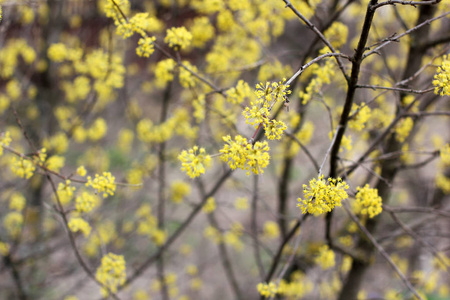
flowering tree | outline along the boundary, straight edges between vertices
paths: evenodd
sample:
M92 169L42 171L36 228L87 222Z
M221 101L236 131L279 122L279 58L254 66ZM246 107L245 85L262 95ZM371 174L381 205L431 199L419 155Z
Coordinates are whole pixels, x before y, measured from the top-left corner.
M450 152L448 127L450 86L450 2L437 0L412 1L394 0L307 0L210 0L138 1L118 0L24 1L2 0L1 4L0 89L0 222L0 299L262 299L448 299L449 237Z

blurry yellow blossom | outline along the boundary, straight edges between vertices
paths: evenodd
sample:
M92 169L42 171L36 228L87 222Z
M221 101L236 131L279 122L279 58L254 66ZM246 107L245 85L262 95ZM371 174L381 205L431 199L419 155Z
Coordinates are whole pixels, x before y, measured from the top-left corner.
M215 211L216 207L215 199L213 197L209 197L206 201L203 207L202 206L202 211L207 214L211 213Z
M35 170L35 167L32 162L23 158L18 159L15 157L12 158L11 168L12 172L19 177L29 179L33 174Z
M84 166L79 166L76 171L76 172L79 176L84 177L87 173L87 172Z
M279 227L277 223L273 221L268 221L264 223L263 236L270 239L271 239L279 237L280 233L280 231Z
M103 197L105 198L109 195L113 196L116 189L115 178L116 177L112 176L110 172L103 172L103 174L102 175L96 174L94 179L92 180L91 176L88 176L86 186L91 186L99 193L103 193Z
M10 212L4 217L3 222L4 227L10 236L14 238L17 238L21 231L24 220L24 219L23 215L19 212Z
M435 86L435 90L434 91L436 95L444 96L445 95L450 96L450 59L446 54L444 57L443 55L443 60L441 66L438 67L437 72L434 77L433 84Z
M14 192L10 197L9 209L14 210L20 212L23 210L26 204L26 200L22 193L18 192Z
M87 222L83 219L79 217L74 217L73 219L72 217L68 223L68 226L70 230L70 231L75 232L81 231L84 235L85 237L89 236L89 235L91 231L91 227L88 222Z
M277 285L273 282L268 283L270 284L264 283L258 283L257 288L257 290L261 296L266 297L266 298L273 297L277 294L278 290L278 289Z
M191 44L192 38L192 34L184 27L174 27L167 30L165 39L164 40L169 46L170 47L176 49L174 50L185 49Z
M3 256L7 256L9 253L10 249L10 245L6 243L0 241L0 255Z
M82 212L86 213L91 211L99 202L99 200L96 195L90 193L86 191L84 191L76 197L75 201L75 205L78 212Z
M71 182L70 180L66 180L65 183L59 183L57 191L57 195L59 200L63 205L69 203L71 200L73 196L74 192L76 188L72 186L71 187Z
M236 199L234 203L234 207L238 210L244 210L248 209L248 199L245 197L240 197Z
M207 155L204 148L199 148L198 146L194 146L193 148L187 151L184 149L178 157L178 160L180 160L182 164L181 170L186 172L189 177L193 178L197 177L205 172L205 168L209 167L211 164L211 156Z
M126 269L124 257L121 255L117 255L112 253L108 253L102 257L101 264L97 269L96 274L96 278L103 286L102 291L103 295L108 295L110 291L116 293L118 287L124 283L126 279Z
M170 195L171 195L170 199L175 203L181 203L183 199L186 195L190 194L191 190L191 189L190 185L182 181L174 181L171 186L170 189Z
M67 49L65 45L61 43L55 43L57 44L52 44L48 49L48 50L47 54L50 60L57 62L61 62L65 60L67 53Z
M328 245L324 245L319 248L319 252L316 258L315 259L316 264L320 265L324 270L335 266L335 256L334 252L330 249L329 249Z

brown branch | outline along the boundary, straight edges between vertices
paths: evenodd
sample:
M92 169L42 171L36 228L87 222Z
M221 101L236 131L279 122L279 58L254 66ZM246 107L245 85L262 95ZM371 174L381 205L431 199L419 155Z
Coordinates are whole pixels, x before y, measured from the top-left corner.
M376 5L372 6L373 9L377 9L383 6L389 5L393 5L395 6L397 4L406 5L410 5L414 7L416 7L420 5L433 5L438 3L442 1L441 0L437 0L421 1L410 1L392 0L387 0L389 1L382 2Z
M418 299L422 300L424 299L420 296L411 283L405 276L392 260L381 245L378 243L369 231L358 219L351 211L348 207L347 201L343 201L343 206L345 210L352 220L357 224L359 228L369 240L372 244L385 259L394 270L404 283L407 287Z
M258 235L257 212L258 190L258 181L259 175L254 174L254 181L252 201L251 214L251 227L253 243L253 249L256 262L261 280L263 280L265 272L263 264L261 258L259 247L260 242L259 241Z
M283 0L288 8L290 8L294 13L298 17L314 32L333 53L337 53L337 52L331 44L320 31L317 27L313 24L294 7L290 1L291 0ZM343 75L347 81L349 80L348 76L345 72L345 69L342 62L339 57L340 56L334 56L339 67Z
M418 90L402 88L390 87L379 86L371 85L357 85L356 88L366 88L376 90L378 89L395 91L407 93L419 94L423 94L428 93L434 91L434 88L431 88L423 90Z
M449 267L449 266L446 262L446 261L434 246L429 243L404 224L397 216L395 212L391 211L389 211L389 213L393 220L409 235L413 238L421 243L425 248L429 249L432 253L441 263L447 267Z

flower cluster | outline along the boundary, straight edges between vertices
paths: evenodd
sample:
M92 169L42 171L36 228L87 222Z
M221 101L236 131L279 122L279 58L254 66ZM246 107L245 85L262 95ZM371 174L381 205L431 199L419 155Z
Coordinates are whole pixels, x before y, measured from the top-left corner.
M408 136L414 125L414 122L412 118L408 117L399 122L395 129L396 136L396 140L403 143Z
M70 231L75 232L81 231L84 235L86 237L88 237L92 229L88 222L86 222L83 218L79 217L74 217L73 219L72 217L68 223L68 226L70 230Z
M4 227L10 236L14 238L18 237L22 230L23 222L24 222L24 218L23 214L19 212L13 211L14 212L9 212L4 218L3 223Z
M257 142L253 145L247 141L244 137L237 135L233 141L230 136L223 137L223 139L226 143L220 151L221 155L220 157L222 161L227 162L231 169L239 168L247 171L248 176L251 170L255 174L261 174L265 171L263 170L269 163L270 156L268 152L269 148L267 142Z
M212 197L208 197L206 201L203 207L202 206L202 211L207 214L209 214L215 211L216 207L216 203L214 198Z
M234 104L239 104L243 102L246 98L250 98L252 96L252 92L249 86L245 81L241 80L239 80L236 86L231 88L226 91L227 101Z
M277 285L273 282L268 283L270 284L264 283L260 283L257 285L257 289L260 295L267 298L269 297L273 297L277 294L278 290L278 289Z
M207 155L204 148L199 148L198 146L194 146L193 148L187 151L184 149L178 157L182 164L181 170L186 172L189 177L194 178L199 176L205 172L205 167L209 167L211 164L211 156Z
M84 190L81 194L76 197L75 201L76 209L78 212L82 212L86 213L89 212L98 204L99 200L96 195L90 193Z
M345 190L349 188L347 184L340 178L334 179L329 177L327 181L323 179L323 175L322 175L309 181L309 186L303 184L304 199L298 198L298 202L297 206L301 208L303 214L308 213L316 215L331 211L335 206L341 206L341 200L347 199L348 195Z
M158 228L158 223L156 217L152 215L152 210L150 205L143 204L136 212L136 215L139 220L136 232L141 235L148 236L157 246L161 246L165 243L166 239L166 232Z
M61 204L66 204L70 202L73 196L74 192L76 188L72 186L71 187L71 182L70 180L66 180L65 183L59 183L57 192L58 198Z
M117 291L117 287L124 283L126 279L126 269L124 257L121 255L117 255L112 253L108 253L108 254L102 257L101 263L100 267L96 270L96 279L103 285L102 292L104 295L108 295L110 291L116 293Z
M321 268L325 270L334 266L335 266L335 256L334 252L330 249L329 249L328 245L324 245L319 248L319 252L315 259L315 263L321 266Z
M277 223L273 221L269 221L265 222L263 230L263 236L268 239L273 239L279 237L280 233L280 231L279 227Z
M182 27L174 27L167 30L166 36L164 40L169 46L170 47L176 49L174 50L185 49L191 44L192 39L192 35L184 26Z
M327 60L325 64L321 66L317 65L310 67L312 74L316 76L311 80L305 90L305 92L301 91L299 94L300 99L302 99L302 104L306 105L312 98L315 94L319 93L322 88L325 84L329 84L331 82L331 78L335 75L334 68L334 64L332 60Z
M450 165L450 144L446 143L440 150L440 157L444 165Z
M283 81L278 82L266 82L266 84L260 83L256 85L255 96L256 94L257 100L251 101L250 106L245 108L243 114L246 119L246 123L252 125L256 128L262 124L265 130L266 137L269 139L280 139L282 134L287 127L282 121L270 120L269 116L272 109L275 104L281 101L286 101L286 96L292 92L288 89L289 85L284 84L285 80L284 78Z
M3 147L5 146L9 146L12 140L10 136L10 132L7 131L7 132L1 134L0 137L0 157L3 153Z
M113 196L116 189L115 179L116 178L110 174L112 173L108 172L102 172L104 173L100 176L99 174L96 174L94 179L92 180L91 176L88 176L87 179L88 180L86 184L87 187L91 186L93 188L99 193L103 193L103 197L105 198L109 195Z
M182 181L174 181L171 186L170 191L170 195L171 195L170 199L175 203L181 203L183 199L186 195L190 194L191 190L191 189L190 185Z
M12 160L11 169L14 174L22 178L24 178L29 179L33 174L35 170L35 167L32 162L22 157L21 156L19 160L15 157L13 157Z
M353 105L351 114L353 115L352 119L348 121L349 128L351 128L357 131L360 131L364 129L367 122L370 119L371 115L371 110L363 101L360 105L354 104Z
M154 37L143 37L139 39L138 43L138 47L136 48L136 52L138 56L145 57L149 57L154 51L154 41L157 39Z
M437 73L435 74L433 82L432 82L435 87L435 91L434 91L436 95L444 96L445 95L450 96L450 57L446 55L443 58L443 60L442 65L437 69Z
M382 212L382 200L380 196L378 196L378 190L370 188L367 183L363 188L357 187L356 201L354 205L354 209L356 213L360 213L362 215L369 215L370 219L374 217Z
M17 212L21 212L24 209L26 204L26 200L22 193L16 192L15 192L11 195L9 205L9 209L19 211Z

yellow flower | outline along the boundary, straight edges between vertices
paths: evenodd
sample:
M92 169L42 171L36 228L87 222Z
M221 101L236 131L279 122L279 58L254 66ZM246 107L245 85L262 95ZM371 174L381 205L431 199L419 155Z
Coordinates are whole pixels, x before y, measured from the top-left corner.
M83 219L79 217L74 217L73 219L72 217L68 223L68 226L70 230L70 231L75 232L81 231L84 235L86 237L88 237L91 231L91 227L88 222L87 222Z
M197 177L205 172L205 167L210 166L211 162L211 156L206 154L204 148L199 148L198 146L194 146L193 148L188 151L184 150L181 153L178 157L182 164L181 170L186 172L189 177L193 178Z
M331 211L335 206L341 206L341 200L347 199L348 195L345 190L349 188L347 184L340 178L335 179L329 178L327 182L323 178L323 174L316 179L311 179L308 186L303 184L303 191L305 199L298 198L298 204L297 206L301 208L303 214L308 213L316 215Z
M176 50L182 49L186 49L190 44L192 40L192 34L184 27L174 27L167 30L166 36L164 40L169 46L170 47L175 49Z
M11 169L14 174L22 178L24 178L29 179L33 174L35 170L35 167L32 162L21 157L18 161L16 157L13 157L12 160Z
M50 60L57 62L61 62L65 60L67 55L67 49L65 45L61 43L55 43L57 44L52 44L48 49L47 54Z
M154 37L143 37L139 39L138 43L138 47L136 48L136 52L138 56L145 57L149 57L154 51L154 41L157 39Z
M87 176L88 183L87 181L86 186L92 186L99 193L103 193L103 197L105 198L109 195L113 196L116 189L115 179L116 178L110 174L112 173L108 172L103 172L103 174L102 175L96 174L94 179L92 180L91 176Z
M111 253L109 253L102 257L101 264L96 272L96 278L103 286L102 291L104 295L108 295L110 291L116 294L118 286L124 283L126 279L126 269L124 257L122 255L118 255Z
M362 215L369 215L370 219L374 217L382 212L382 200L380 196L378 196L378 190L370 188L367 183L363 188L357 187L358 194L356 194L355 211L356 213L360 213Z
M253 145L240 135L236 135L234 142L230 136L223 137L223 139L226 143L220 151L222 161L227 162L231 169L239 168L247 171L248 176L250 169L255 174L261 174L265 171L263 170L269 163L270 156L268 152L269 151L269 147L266 141L262 142L257 142Z
M323 269L327 269L332 267L335 266L335 256L334 252L330 249L329 249L328 245L324 245L319 248L319 253L317 257L315 258L315 262L320 265Z
M450 96L450 60L449 56L445 55L444 54L442 65L437 69L437 73L435 74L433 82L432 82L435 87L434 91L436 95L444 96L445 95Z
M264 283L260 283L257 285L257 289L260 295L267 298L272 297L273 297L278 293L278 289L277 285L273 282L268 283L270 284Z
M202 211L207 214L211 213L215 211L216 207L215 199L213 197L209 197L206 201L206 202L202 208Z

